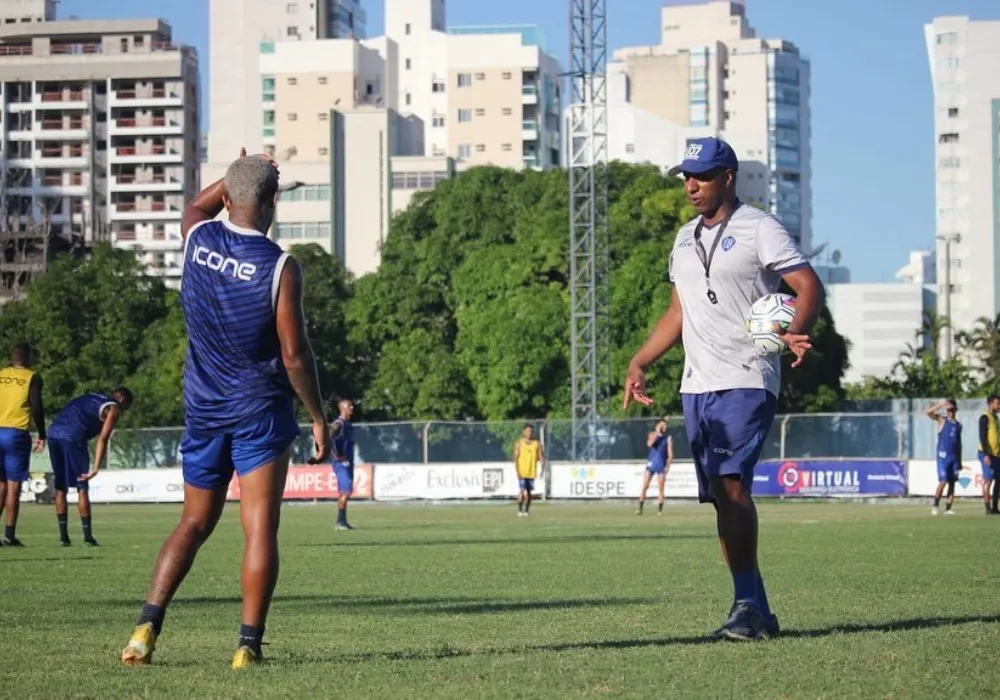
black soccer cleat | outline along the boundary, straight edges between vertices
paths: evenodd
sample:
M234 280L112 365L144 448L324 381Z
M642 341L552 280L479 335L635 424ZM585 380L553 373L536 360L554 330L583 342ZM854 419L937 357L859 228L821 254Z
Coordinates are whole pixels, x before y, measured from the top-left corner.
M85 539L84 542L85 546L90 547L98 547L99 543L93 538L88 538L90 539Z
M9 538L4 537L2 541L2 545L4 546L20 548L26 546L19 539L15 538Z

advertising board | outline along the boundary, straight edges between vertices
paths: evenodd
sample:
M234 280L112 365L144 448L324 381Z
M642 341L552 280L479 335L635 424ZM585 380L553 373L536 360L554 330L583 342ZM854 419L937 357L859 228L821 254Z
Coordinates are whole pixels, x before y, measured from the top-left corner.
M376 501L515 498L520 490L515 467L509 462L492 463L389 464L377 466L375 470L374 496ZM540 497L545 493L544 470L534 482L533 494Z

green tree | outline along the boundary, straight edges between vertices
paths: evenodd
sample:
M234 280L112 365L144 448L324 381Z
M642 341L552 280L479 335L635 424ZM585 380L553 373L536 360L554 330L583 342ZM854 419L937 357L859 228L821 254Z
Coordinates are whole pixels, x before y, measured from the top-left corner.
M959 333L957 339L963 355L970 360L976 373L977 382L982 393L992 393L998 389L998 372L1000 372L1000 314L994 318L984 317L977 319L972 329L965 333Z

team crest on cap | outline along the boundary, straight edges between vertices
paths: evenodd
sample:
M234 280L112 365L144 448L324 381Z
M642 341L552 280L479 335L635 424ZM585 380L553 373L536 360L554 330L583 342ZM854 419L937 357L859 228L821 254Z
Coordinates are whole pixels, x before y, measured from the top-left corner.
M684 156L684 160L698 160L703 147L701 144L691 144L687 149Z

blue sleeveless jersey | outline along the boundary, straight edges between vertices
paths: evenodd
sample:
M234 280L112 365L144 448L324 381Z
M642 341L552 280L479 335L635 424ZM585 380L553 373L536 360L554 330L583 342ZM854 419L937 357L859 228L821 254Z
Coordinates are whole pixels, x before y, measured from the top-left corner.
M342 457L344 462L353 465L355 447L353 429L353 424L349 421L338 418L333 422L341 424L342 428L334 440L333 458L336 462L338 457Z
M79 442L88 441L98 436L103 428L103 415L106 408L117 403L111 396L99 393L88 393L71 400L57 415L48 430L48 438L52 439Z
M665 466L667 459L667 449L669 436L663 435L656 438L652 446L648 449L647 462L652 466L658 467Z
M938 432L937 445L937 452L938 460L943 462L960 461L959 446L959 442L961 437L962 425L957 421L952 421L946 419Z
M181 292L188 338L188 350L184 373L185 422L189 433L201 435L225 434L244 422L253 421L291 401L293 392L282 362L276 327L275 307L280 276L288 254L263 234L238 227L227 222L212 221L194 226L186 240Z

